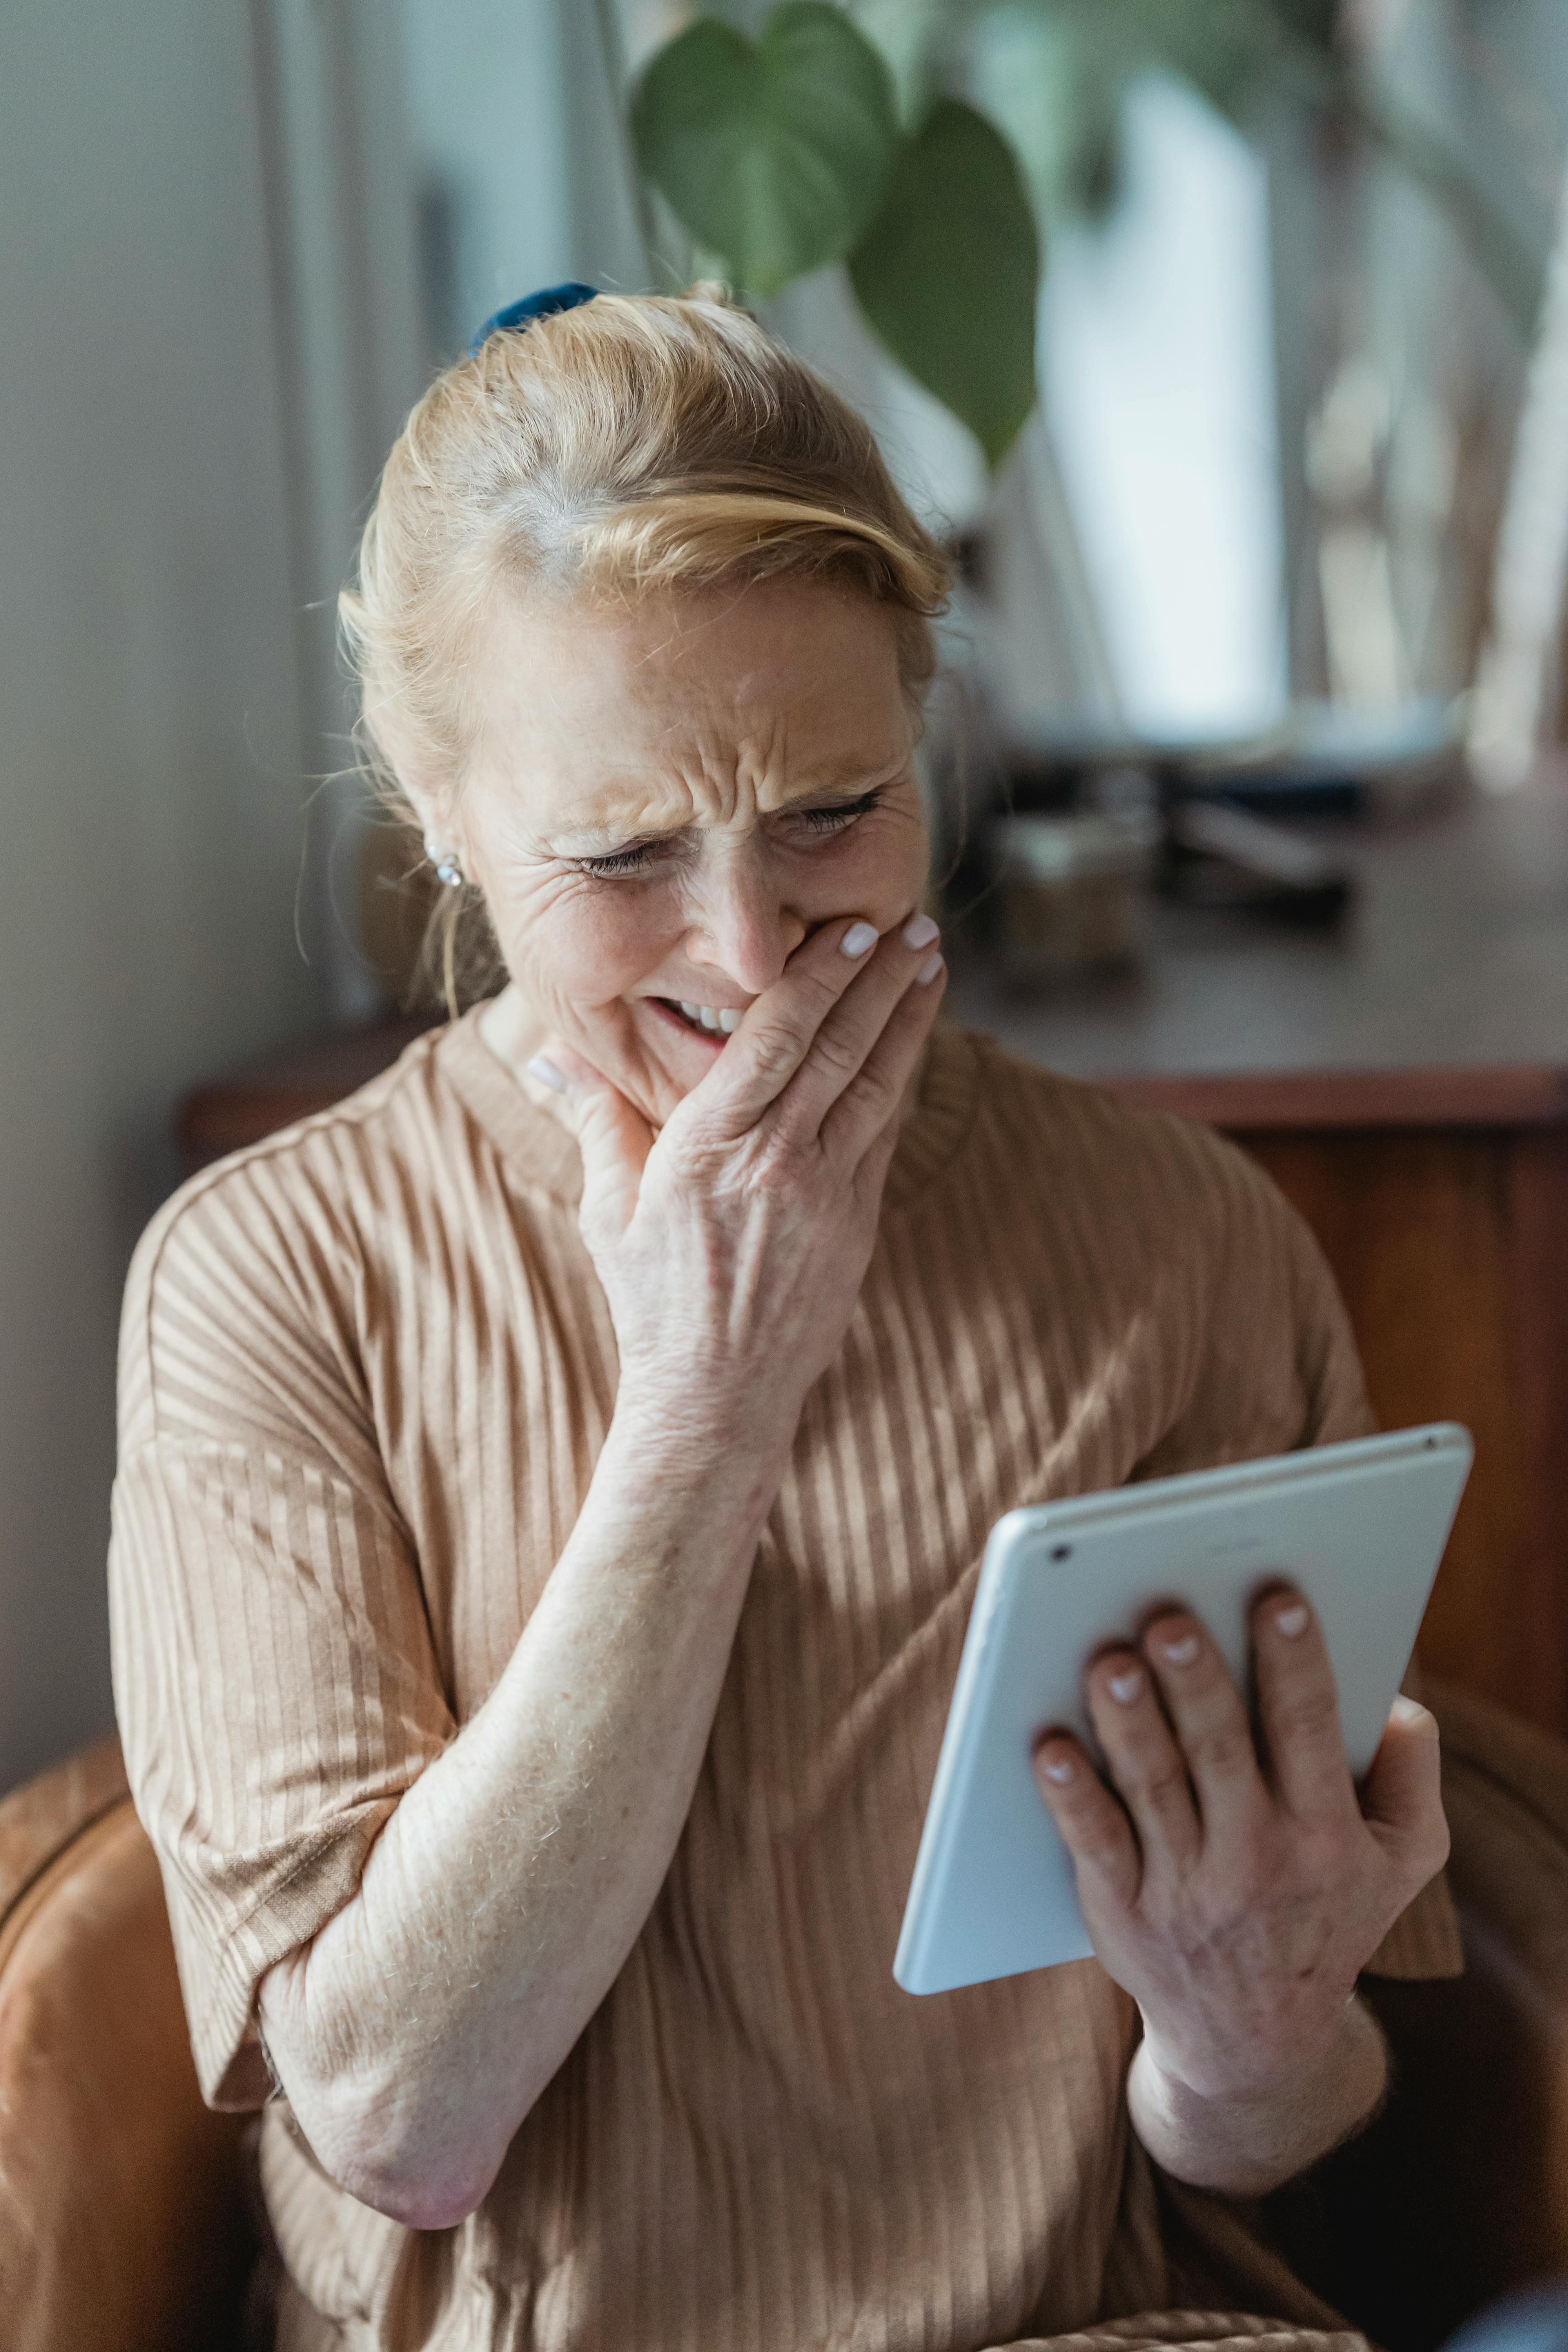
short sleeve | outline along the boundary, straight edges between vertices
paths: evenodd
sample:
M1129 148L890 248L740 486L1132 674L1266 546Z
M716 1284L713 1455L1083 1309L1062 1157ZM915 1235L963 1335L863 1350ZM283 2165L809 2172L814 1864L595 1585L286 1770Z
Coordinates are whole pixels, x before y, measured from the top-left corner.
M1300 1215L1270 1185L1280 1222L1280 1244L1287 1256L1294 1324L1294 1355L1307 1411L1300 1443L1325 1445L1374 1433L1377 1424L1367 1396L1364 1376L1352 1327L1335 1280L1317 1240Z
M351 1270L329 1214L300 1230L240 1171L194 1198L180 1195L142 1241L128 1283L121 1350L121 1453L113 1502L110 1581L116 1702L132 1792L161 1865L201 2088L215 2106L259 2105L270 2088L254 2020L258 1982L277 1961L312 1937L354 1895L372 1844L402 1795L453 1735L411 1542L387 1490L353 1360Z

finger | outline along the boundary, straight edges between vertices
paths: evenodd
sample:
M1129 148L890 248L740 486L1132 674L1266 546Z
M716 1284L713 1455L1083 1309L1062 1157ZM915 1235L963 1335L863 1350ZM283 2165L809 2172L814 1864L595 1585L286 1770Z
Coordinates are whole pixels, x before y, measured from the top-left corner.
M579 1209L579 1224L590 1246L619 1239L635 1212L644 1168L654 1140L652 1129L632 1104L581 1053L552 1040L527 1066L530 1076L560 1095L565 1115L578 1142L583 1162L583 1192Z
M1098 1891L1118 1907L1128 1910L1136 1900L1142 1879L1142 1860L1125 1810L1099 1778L1079 1743L1064 1733L1047 1733L1036 1744L1031 1761L1037 1790L1074 1863L1081 1900Z
M933 951L917 970L914 983L900 995L861 1066L828 1109L821 1124L822 1147L832 1158L855 1169L863 1176L871 1172L867 1159L889 1135L895 1145L901 1109L945 992L947 971L940 954Z
M1142 1846L1146 1868L1158 1861L1184 1870L1196 1859L1203 1841L1200 1823L1185 1765L1146 1667L1132 1651L1119 1647L1096 1659L1088 1677L1088 1700L1092 1723L1105 1756L1110 1780L1126 1805Z
M936 948L937 928L929 917L917 914L885 936L861 972L822 1023L799 1067L779 1099L775 1121L779 1132L798 1137L819 1137L831 1112L865 1075L866 1068L898 1007L910 994L925 994L943 967ZM889 1101L885 1076L868 1082L865 1119L860 1130L861 1150L897 1107L897 1095ZM929 972L930 977L922 989L920 975Z
M1394 1701L1384 1736L1360 1790L1362 1811L1377 1841L1408 1874L1415 1888L1425 1885L1447 1863L1450 1840L1442 1804L1438 1728L1434 1716L1414 1700L1399 1696Z
M1325 1821L1342 1818L1356 1802L1345 1753L1332 1668L1316 1612L1293 1587L1275 1587L1253 1608L1251 1630L1259 1718L1268 1772L1281 1804L1299 1819Z
M853 1171L851 1181L856 1196L868 1205L879 1203L883 1188L900 1139L900 1121L896 1118L889 1118L863 1151Z
M1204 1626L1188 1612L1175 1611L1163 1613L1145 1628L1142 1644L1145 1660L1153 1675L1194 1789L1205 1837L1226 1834L1268 1801L1246 1706L1224 1660Z
M739 1135L750 1129L789 1085L815 1044L826 1020L863 969L879 939L875 927L859 918L847 918L815 931L791 957L781 978L755 1000L707 1076L688 1099L729 1134Z

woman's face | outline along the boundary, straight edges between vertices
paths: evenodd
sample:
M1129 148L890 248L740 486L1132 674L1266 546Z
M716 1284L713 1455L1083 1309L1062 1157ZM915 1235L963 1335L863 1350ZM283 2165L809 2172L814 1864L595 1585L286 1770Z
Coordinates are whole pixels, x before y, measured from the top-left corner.
M482 890L510 973L550 1033L580 1050L656 1124L704 1076L742 1011L779 977L791 952L821 923L856 914L887 932L920 904L929 846L910 762L916 730L898 677L893 622L871 598L811 582L784 581L711 591L673 592L610 610L498 598L472 678L481 719L467 779L453 808L429 815Z

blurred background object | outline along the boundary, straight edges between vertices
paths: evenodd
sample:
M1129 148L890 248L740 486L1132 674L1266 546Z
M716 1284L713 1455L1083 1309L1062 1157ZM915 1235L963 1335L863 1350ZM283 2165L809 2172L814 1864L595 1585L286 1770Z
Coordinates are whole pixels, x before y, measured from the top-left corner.
M1563 423L1568 413L1568 177L1565 173L1556 242L1516 436L1505 508L1498 530L1489 626L1479 667L1469 733L1469 749L1481 784L1500 791L1515 789L1525 781L1540 741L1546 697L1554 681L1554 642L1561 618L1564 563L1568 557L1568 437Z
M1020 892L985 847L1043 793L1064 821L1087 773L1142 760L1167 837L1158 869L1168 894L1289 919L1339 919L1354 894L1351 871L1264 828L1279 815L1409 813L1478 779L1494 791L1522 784L1554 719L1568 509L1568 253L1554 255L1568 66L1563 22L1540 8L1307 0L863 0L845 12L795 0L696 16L601 5L611 80L637 67L630 115L650 269L727 274L879 415L909 482L956 530L967 563L949 650L968 688L940 701L928 748L937 815L962 908L1015 978L1062 979L1081 961L1061 952L1062 884L1037 899L1037 954L1020 939ZM1040 300L1011 219L1026 189L1045 245ZM1005 188L982 135L1000 133L1016 167ZM931 395L910 435L909 374Z
M109 1720L102 1567L113 1450L113 1362L121 1284L135 1234L176 1176L170 1112L194 1072L372 999L327 900L356 889L352 859L331 857L342 804L311 794L311 778L342 761L342 708L319 601L336 586L350 520L418 373L415 350L399 351L399 289L412 327L414 257L395 232L404 178L397 55L371 9L213 10L192 0L154 0L132 12L91 0L78 9L10 8L0 85L0 275L7 327L0 354L0 666L4 1022L0 1076L0 1775L5 1782ZM361 131L342 137L351 90Z
M1056 814L1015 812L993 822L988 845L995 875L999 959L1009 982L1021 985L1125 963L1136 950L1142 885L1153 870L1159 831L1152 811L1121 814L1087 808Z
M1452 2337L1446 2352L1568 2352L1568 2283L1514 2295L1471 2322Z
M923 758L953 947L956 1007L1063 1066L1111 1075L1552 1062L1568 1034L1568 797L1550 758L1563 733L1563 577L1568 541L1568 13L1558 0L851 0L841 9L646 0L254 0L226 18L182 0L51 13L33 0L12 11L4 86L4 677L7 980L0 1231L0 1769L9 1781L109 1719L101 1585L118 1294L133 1236L177 1176L173 1112L195 1079L317 1031L345 1038L408 1001L429 892L416 854L365 806L334 649L334 603L383 455L410 402L488 314L526 289L571 277L636 291L718 268L868 414L908 493L952 541L961 566ZM742 214L689 169L691 121L756 183ZM829 193L798 202L801 128Z

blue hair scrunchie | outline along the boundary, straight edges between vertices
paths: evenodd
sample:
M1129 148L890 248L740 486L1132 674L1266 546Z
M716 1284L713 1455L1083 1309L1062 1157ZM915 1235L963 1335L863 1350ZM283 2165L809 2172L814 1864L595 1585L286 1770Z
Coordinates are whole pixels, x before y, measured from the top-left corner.
M568 281L518 299L489 318L476 333L468 347L470 355L478 352L489 337L498 332L522 331L535 320L575 308L596 298L598 289L577 281Z

